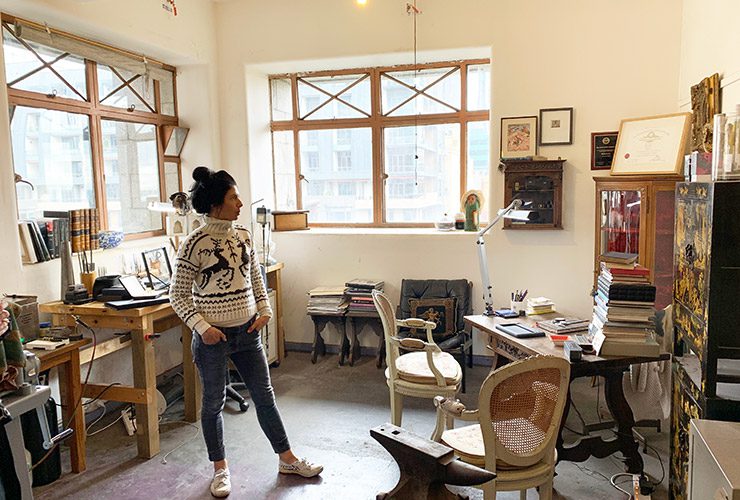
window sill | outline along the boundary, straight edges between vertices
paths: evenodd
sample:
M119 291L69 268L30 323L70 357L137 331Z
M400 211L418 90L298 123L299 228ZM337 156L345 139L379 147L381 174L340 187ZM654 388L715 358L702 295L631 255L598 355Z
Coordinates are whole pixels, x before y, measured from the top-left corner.
M273 235L280 234L327 235L401 235L406 237L411 236L444 236L448 237L463 236L474 237L478 232L460 230L448 231L440 231L433 228L403 228L399 227L387 228L360 228L314 227L307 230L273 232Z

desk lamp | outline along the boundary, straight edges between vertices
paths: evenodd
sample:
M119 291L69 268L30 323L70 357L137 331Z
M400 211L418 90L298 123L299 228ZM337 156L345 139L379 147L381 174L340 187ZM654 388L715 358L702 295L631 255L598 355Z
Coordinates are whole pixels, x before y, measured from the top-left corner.
M522 221L527 221L535 219L538 214L530 210L521 208L525 206L531 205L531 202L526 202L519 199L514 199L508 206L503 209L499 210L495 218L483 229L478 232L477 240L480 270L484 292L483 297L485 304L485 308L484 315L491 317L494 313L493 309L492 286L490 282L485 246L484 235L495 226L500 219L505 218Z

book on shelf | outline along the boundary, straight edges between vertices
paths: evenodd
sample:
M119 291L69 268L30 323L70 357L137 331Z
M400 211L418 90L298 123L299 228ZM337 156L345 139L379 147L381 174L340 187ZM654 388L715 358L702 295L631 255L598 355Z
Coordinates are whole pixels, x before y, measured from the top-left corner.
M643 340L638 340L633 342L621 341L616 341L597 331L592 338L592 344L597 355L602 356L626 356L657 357L660 353L661 349L659 345L651 335Z
M638 257L637 253L620 252L614 251L610 251L601 255L601 259L602 261L618 263L623 264L630 264L636 262Z
M21 252L22 262L25 264L38 263L38 258L34 248L33 243L27 224L24 222L18 222L18 228L21 245Z

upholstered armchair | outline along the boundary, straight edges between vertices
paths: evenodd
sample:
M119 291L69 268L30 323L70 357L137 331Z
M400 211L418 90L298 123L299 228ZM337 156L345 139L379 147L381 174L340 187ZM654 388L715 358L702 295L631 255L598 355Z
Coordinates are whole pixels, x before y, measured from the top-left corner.
M431 279L425 280L403 279L401 285L400 301L397 311L398 319L419 318L434 322L436 326L432 333L435 342L443 352L450 353L459 363L462 369L462 392L465 392L465 365L472 367L472 339L470 328L465 328L463 316L472 314L472 283L465 279ZM400 337L410 337L423 338L424 330L404 329L398 333Z

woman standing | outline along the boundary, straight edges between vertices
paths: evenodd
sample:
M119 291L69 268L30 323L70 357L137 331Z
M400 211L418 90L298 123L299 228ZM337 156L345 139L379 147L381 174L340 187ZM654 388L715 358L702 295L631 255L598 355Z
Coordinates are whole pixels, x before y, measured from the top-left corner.
M215 172L205 167L197 167L193 173L194 184L190 190L194 209L201 214L207 214L206 223L186 237L178 251L170 291L172 307L185 324L194 331L192 346L193 357L200 374L203 390L201 423L209 457L214 466L214 475L210 488L213 497L225 497L231 492L230 475L225 455L222 412L226 396L227 358L231 359L247 387L255 406L259 423L279 459L278 472L312 477L322 473L323 467L298 458L292 452L276 403L259 330L267 324L272 314L263 280L252 246L251 235L246 229L234 223L243 205L233 177L224 170Z

